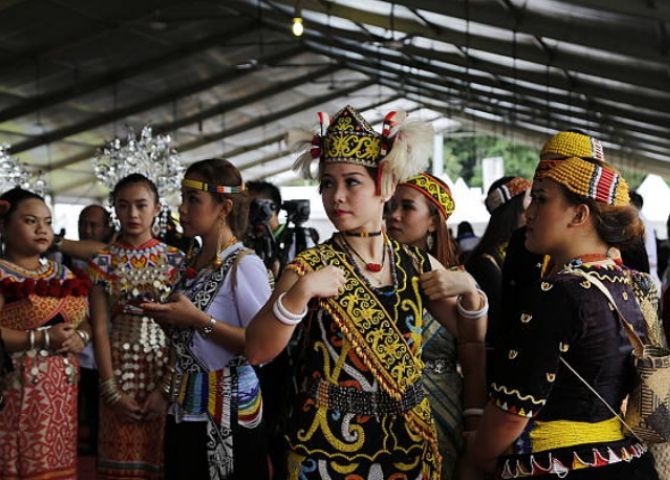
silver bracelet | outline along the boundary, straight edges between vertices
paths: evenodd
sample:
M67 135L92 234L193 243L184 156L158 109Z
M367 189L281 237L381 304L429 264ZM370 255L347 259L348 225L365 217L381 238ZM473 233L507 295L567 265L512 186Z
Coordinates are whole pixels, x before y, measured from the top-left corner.
M28 334L29 346L29 350L33 350L35 347L35 330L29 330Z
M48 351L50 348L50 337L48 331L49 330L48 328L43 330L43 349Z
M463 410L463 416L479 416L483 415L485 409L481 408L467 408Z
M286 294L286 292L281 293L273 304L272 311L278 321L288 326L294 326L300 323L308 312L308 308L306 305L303 311L298 314L295 314L286 309L283 303L283 299Z
M477 291L484 300L484 304L481 309L475 310L469 310L465 308L462 304L462 296L459 296L457 302L457 312L464 318L474 320L480 319L488 314L489 306L487 295L481 289L477 288Z
M201 328L200 331L203 336L207 336L211 335L214 331L215 326L217 321L213 318L215 317L210 316L208 324L204 327Z
M89 343L90 339L90 335L85 331L76 329L75 332L82 340L85 346Z

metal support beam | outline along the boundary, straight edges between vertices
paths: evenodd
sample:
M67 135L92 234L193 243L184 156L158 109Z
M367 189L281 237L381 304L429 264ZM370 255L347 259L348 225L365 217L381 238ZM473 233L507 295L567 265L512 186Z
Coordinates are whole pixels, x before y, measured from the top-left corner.
M529 44L519 42L516 48L517 59L544 65L549 64L561 69L627 82L619 76L626 69L602 59L594 54L581 54L565 51L554 51L550 58L545 51ZM438 33L432 28L415 21L402 18L394 18L394 28L407 35L418 36L451 44L462 47L466 45L470 48L500 55L510 57L514 49L512 42L474 34L466 35L463 31L451 29L443 26ZM388 16L374 13L333 3L324 4L318 0L303 0L300 7L304 10L312 10L325 15L335 16L358 23L366 24L386 29L390 28L390 20ZM287 16L294 7L294 3L290 0L273 0L273 4L280 4L285 6ZM229 0L230 5L240 11L248 11L248 5L237 6L241 3L237 0ZM658 66L663 69L663 64Z
M598 115L588 111L581 113L566 105L554 104L549 110L545 99L523 95L515 97L511 91L504 95L499 93L471 87L470 96L456 89L452 90L448 83L433 79L407 77L400 80L400 76L403 72L395 70L389 66L375 66L369 65L364 62L356 62L357 67L351 63L350 67L368 75L375 75L383 72L395 76L398 80L387 79L384 83L388 86L402 84L405 89L409 86L414 87L417 94L425 93L452 99L457 98L463 105L483 105L490 113L498 110L506 115L512 116L517 113L515 107L504 107L503 104L513 103L519 106L519 112L531 112L537 119L557 117L571 118L574 123L587 125L595 122L610 129L614 129L625 136L636 137L670 152L670 140L665 136L670 135L670 129L658 129L654 130L627 122L625 118L605 115Z
M76 82L61 89L44 93L27 99L0 111L0 122L2 122L34 112L109 86L131 77L159 68L167 64L178 61L187 56L199 53L219 44L225 45L235 38L249 32L255 22L248 21L229 31L200 39L194 42L185 43L158 56L113 71L98 75Z
M663 175L670 175L670 162L659 160L631 149L629 145L622 145L619 139L614 138L596 131L596 136L602 141L621 148L606 148L606 155L609 162ZM544 143L550 134L543 134L522 125L496 122L482 117L464 112L454 113L437 99L429 100L423 95L416 95L409 92L408 97L415 101L422 101L426 107L451 116L465 118L476 123L477 125L484 124L494 128L493 132L498 135L510 135L510 132L520 132L540 138L534 146L538 147ZM551 133L568 127L556 124L546 125L543 121L533 124Z
M569 24L566 24L566 18L532 9L533 3L527 4L516 17L501 5L491 2L482 2L470 1L468 8L469 21L523 34L552 39L567 43L608 51L627 56L634 60L643 59L661 63L667 62L667 58L660 55L657 49L651 48L647 38L634 37L629 29L626 35L621 35L620 25L589 21L575 13L570 16ZM465 9L462 2L438 0L394 0L399 4L411 9L421 9L466 21ZM636 12L628 14L639 19L639 11L644 9L639 5L635 7ZM604 5L597 10L608 9ZM575 2L584 7L584 2ZM607 4L610 0L606 0L600 3Z
M213 87L219 84L240 78L249 73L249 70L238 70L234 68L228 68L222 72L207 78L181 87L177 89L161 93L137 103L99 115L81 122L63 127L29 139L14 145L8 151L11 155L35 148L115 121L156 107L182 97L194 94ZM303 51L303 47L294 47L267 56L260 60L259 63L270 64L281 61L291 56L298 54Z
M503 117L505 125L512 125L518 122L530 124L545 125L547 129L555 128L560 129L578 128L586 131L597 130L601 133L597 136L602 139L609 138L615 143L624 143L628 146L654 154L667 156L670 151L670 142L664 142L653 137L638 135L628 129L612 128L608 122L595 122L572 115L566 114L560 114L553 112L549 115L542 115L532 109L515 109L498 105L486 97L472 96L463 101L465 108ZM444 93L433 88L427 88L424 84L412 85L406 83L404 89L407 94L412 94L414 98L427 98L444 104L449 102L444 100ZM380 83L387 86L393 85L393 81L386 79L380 79Z
M222 154L223 157L230 158L240 154L254 150L268 144L280 142L285 137L285 133L283 133L255 143L241 146ZM392 102L400 98L400 95L394 95L383 100L374 102L358 108L362 112L374 109ZM60 193L68 191L88 183L95 183L97 180L95 176L85 178L86 181L80 180L70 184L66 184L56 190ZM180 152L181 147L177 146L176 149ZM251 128L255 128L263 125L258 125Z
M591 82L587 79L582 79L577 85L562 74L554 72L542 73L536 70L528 70L518 67L514 69L511 64L507 65L452 53L443 52L404 44L398 51L404 54L410 59L418 58L422 61L429 63L435 60L448 64L469 69L471 73L481 72L489 74L500 82L504 81L500 77L511 79L515 77L541 86L569 90L579 93L583 92L582 85L592 88L602 88L602 82ZM326 42L348 49L351 42L360 49L368 50L368 58L382 58L391 62L392 58L389 54L361 46L373 39L364 33L312 23L309 29L305 34L305 38L318 40L323 44L323 39L312 34L315 31L326 37ZM665 75L646 74L642 75L638 72L628 74L622 70L622 74L626 74L626 81L630 84L663 91L667 91L670 84L670 79ZM321 52L329 52L324 47Z
M209 108L190 116L185 117L172 122L155 125L152 129L157 133L172 132L182 127L202 121L217 115L223 114L291 89L325 75L327 75L337 70L339 66L333 65L314 71L299 77L275 84L246 96L227 102L222 102ZM70 166L74 164L94 157L99 147L94 147L73 156L51 164L45 171L49 171Z
M474 65L468 64L462 58L459 63L466 67L467 73L469 68L481 70L494 77L498 82L484 76L471 77L457 69L449 70L433 64L430 60L434 56L430 55L426 61L417 58L403 59L381 50L363 47L359 38L354 42L347 42L331 36L326 37L325 43L321 35L317 35L309 29L303 34L306 39L314 41L309 46L332 58L331 49L325 47L324 43L335 45L343 50L357 53L366 58L374 59L391 63L401 63L410 69L423 70L451 78L458 78L470 83L474 79L481 83L498 88L501 82L507 83L509 89L520 90L519 82L526 82L538 84L538 89L546 89L547 79L552 87L568 90L572 93L586 95L590 100L599 99L609 100L614 99L620 103L626 103L630 105L632 110L637 110L641 107L661 112L666 115L670 110L670 95L664 92L654 96L646 94L642 88L634 92L622 91L622 89L603 82L593 84L583 81L571 85L533 72L516 72L510 67L490 65L480 61ZM265 22L275 30L285 33L285 28L278 25L269 20ZM315 26L314 30L322 30L327 36L328 26ZM501 79L500 74L509 77L508 81ZM635 72L635 76L639 76L640 72ZM605 76L599 74L599 79Z
M273 112L258 118L216 133L210 134L206 134L201 137L176 147L178 151L183 152L195 149L203 146L263 125L313 108L317 106L331 101L339 97L346 96L354 92L361 90L374 84L374 80L365 80L346 88L328 93L328 94L312 98L304 102L279 111Z
M339 97L344 97L358 90L362 90L374 84L374 80L364 80L349 87L334 91L324 95L306 100L306 101L282 110L277 111L221 131L212 134L204 135L200 138L175 146L176 150L181 153L196 149L223 139L267 124L313 108L317 106L334 100ZM58 188L58 192L61 193L71 190L89 182L96 182L95 177L91 177L84 182L80 181ZM384 101L386 103L398 97L394 96Z
M375 70L387 72L397 77L399 86L410 79L426 84L449 89L443 93L449 95L463 90L463 86L452 80L457 79L470 84L468 92L487 96L498 100L524 104L528 102L547 111L547 102L552 101L551 109L561 109L560 104L567 106L573 105L586 111L593 117L603 114L614 121L622 122L622 126L649 134L666 136L670 135L670 115L665 113L664 119L645 114L633 107L629 109L578 97L553 93L548 93L522 86L514 85L507 82L498 82L470 74L447 72L427 63L417 64L406 60L391 62L391 58L383 57L385 64L374 64L369 61L360 60L336 54L329 50L316 45L309 45L314 49L356 69L361 66L369 68L364 73L375 76ZM421 68L443 78L434 78L407 73L402 67L412 67ZM350 45L349 51L358 53L365 58L374 58L364 54L364 50ZM646 125L633 125L628 119L636 120ZM495 93L492 89L505 91L506 95ZM567 107L567 114L573 114L571 107ZM492 87L488 91L485 87Z
M652 20L661 20L670 21L670 4L663 0L651 2L644 0L638 0L634 1L628 0L559 0L563 3L566 3L566 11L569 11L571 5L582 7L589 7L595 10L607 11L637 17L646 18Z
M37 46L30 50L16 52L13 59L3 59L3 72L15 72L19 69L28 65L32 66L44 59L96 37L117 29L125 29L124 22L136 22L152 14L158 9L168 9L173 6L188 4L188 0L161 0L149 2L136 2L130 11L128 4L117 3L121 14L116 18L93 20L87 17L85 21L78 23L84 27L78 30L69 24L61 30L66 34L63 38L54 38L50 34L48 43ZM129 33L133 33L132 27L127 29Z

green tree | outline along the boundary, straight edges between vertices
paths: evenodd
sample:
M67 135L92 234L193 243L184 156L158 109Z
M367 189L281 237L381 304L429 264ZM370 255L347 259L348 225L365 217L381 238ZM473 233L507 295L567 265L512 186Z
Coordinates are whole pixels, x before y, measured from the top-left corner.
M444 168L448 175L454 180L460 176L471 186L482 186L482 172L481 159L498 156L504 158L505 175L520 176L531 179L538 161L538 155L536 150L527 146L517 144L507 139L490 135L475 135L467 137L446 138L444 148Z
M482 172L481 159L498 156L504 159L505 175L516 176L532 179L539 158L537 150L529 146L517 144L505 138L482 134L463 137L445 137L444 152L444 168L451 179L455 180L460 176L471 186L482 186ZM638 169L624 167L620 169L631 189L637 189L648 173Z

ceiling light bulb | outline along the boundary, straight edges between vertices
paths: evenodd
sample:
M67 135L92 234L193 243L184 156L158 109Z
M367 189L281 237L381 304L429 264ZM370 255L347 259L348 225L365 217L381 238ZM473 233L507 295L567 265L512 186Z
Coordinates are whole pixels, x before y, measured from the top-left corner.
M294 36L298 37L302 36L302 35L304 31L303 20L301 17L297 16L293 18L292 28L292 32Z

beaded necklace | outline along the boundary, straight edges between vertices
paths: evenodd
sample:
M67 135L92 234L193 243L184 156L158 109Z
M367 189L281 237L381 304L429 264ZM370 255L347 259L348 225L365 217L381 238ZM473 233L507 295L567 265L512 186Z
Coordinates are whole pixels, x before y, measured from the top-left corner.
M196 269L194 266L197 256L194 252L195 248L192 246L186 256L185 263L187 265L185 273L187 278L191 279L196 277L199 271L205 269L208 265L203 266L201 269ZM217 252L213 258L209 263L213 269L218 269L222 264L222 260L220 257L221 253L231 246L238 242L238 239L233 235Z
M345 236L354 237L364 238L380 236L382 233L381 229L380 231L368 232L362 232L346 231L342 232Z
M598 253L581 255L569 261L568 265L575 267L585 264L590 264L599 262L603 262L609 260L619 265L623 264L620 258L610 256L608 251L608 254L602 254Z
M343 244L345 248L350 254L353 253L365 266L366 270L373 272L380 272L384 265L386 257L386 252L387 246L385 241L384 245L383 252L381 263L367 262L349 243L346 239L346 237L342 236Z

